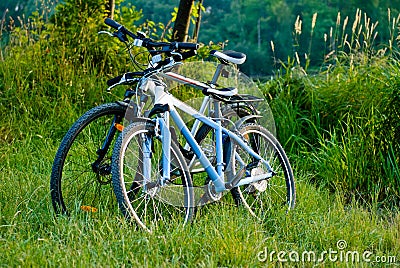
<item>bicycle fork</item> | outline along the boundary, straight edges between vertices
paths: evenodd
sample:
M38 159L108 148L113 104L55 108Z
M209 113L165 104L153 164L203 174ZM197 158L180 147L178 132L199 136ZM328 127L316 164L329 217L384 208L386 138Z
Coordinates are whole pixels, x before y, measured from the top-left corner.
M152 166L151 162L152 158L152 154L154 149L152 135L148 135L144 134L141 138L142 158L143 180L144 189L145 193L146 191L158 186L162 186L170 180L171 175L171 155L170 151L171 147L171 133L169 129L169 125L168 112L165 112L164 119L160 117L156 119L155 133L156 137L154 138L160 138L162 142L162 175L161 179L155 182L151 182L151 178Z
M103 161L110 147L111 143L115 136L117 131L115 124L121 122L122 118L118 115L115 115L113 120L108 131L105 139L101 147L95 152L98 156L97 158L91 165L93 172L101 176L105 176L111 174L111 166L107 165L102 165L102 161ZM109 182L107 181L108 182L103 182L106 184ZM100 183L103 183L101 180Z

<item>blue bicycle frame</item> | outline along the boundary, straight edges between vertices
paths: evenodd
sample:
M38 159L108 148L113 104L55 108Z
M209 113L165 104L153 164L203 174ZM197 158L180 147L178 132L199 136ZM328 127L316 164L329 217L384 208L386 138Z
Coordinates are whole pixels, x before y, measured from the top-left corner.
M214 100L214 110L219 114L217 118L213 120L207 117L198 111L187 105L170 94L165 92L163 86L154 86L155 98L155 105L167 105L163 113L155 119L156 125L160 130L163 150L163 178L161 184L163 184L170 179L170 157L171 135L169 125L169 118L171 117L191 148L213 183L216 191L218 193L228 190L234 187L247 184L272 177L274 172L268 162L264 159L242 140L242 138L226 128L222 127L220 118L219 101ZM223 144L222 139L223 135L227 135L254 158L262 163L266 166L268 173L255 176L251 176L241 179L233 178L226 184L223 169ZM215 169L212 165L177 111L176 108L190 115L195 119L211 127L215 132L216 142L216 157L217 163ZM144 168L150 169L151 165L144 165ZM233 184L234 180L239 180Z

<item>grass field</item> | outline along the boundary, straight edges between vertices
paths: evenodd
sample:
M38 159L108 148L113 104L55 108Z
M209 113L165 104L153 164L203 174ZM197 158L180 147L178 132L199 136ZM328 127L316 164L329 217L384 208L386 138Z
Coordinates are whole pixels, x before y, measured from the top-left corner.
M57 143L43 133L37 134L29 133L29 138L1 148L1 183L0 194L1 200L0 251L1 266L6 267L80 266L177 267L236 267L240 266L251 267L275 264L285 265L278 260L286 259L290 265L311 266L316 264L324 266L352 266L350 260L359 261L359 265L365 265L383 260L399 264L400 238L400 217L397 211L378 209L372 204L367 207L356 202L346 202L340 193L333 194L325 190L317 188L308 182L307 175L298 165L293 167L296 171L298 204L295 210L286 215L278 211L274 213L264 222L256 222L246 211L218 204L210 205L202 208L194 222L188 226L165 225L160 227L154 233L149 234L124 221L116 208L111 211L100 211L96 213L83 213L70 218L54 218L50 201L48 186L52 160ZM351 251L360 253L358 258L348 254ZM303 254L311 251L316 254L315 263L313 255ZM363 261L362 256L366 252L368 258ZM287 254L278 258L279 251Z
M50 104L39 96L33 96L34 100L25 102L3 114L0 150L1 179L0 196L0 265L4 267L27 266L40 267L44 266L79 267L93 266L170 267L251 267L287 264L295 266L341 266L364 265L399 264L400 240L400 215L396 206L385 205L377 200L366 202L354 196L350 199L347 191L333 191L327 186L321 186L315 181L321 171L312 168L310 158L320 155L307 152L289 153L295 173L298 199L296 209L288 214L281 211L273 212L265 222L258 222L245 211L220 204L208 205L200 210L194 222L187 227L166 223L150 235L123 220L118 209L79 214L69 218L55 218L50 202L49 179L53 159L63 133L80 112L71 115L55 114L59 106L68 106L66 102L59 104ZM22 109L25 105L32 114L48 108L44 118L37 118ZM2 98L2 105L7 105L7 101ZM325 154L332 152L325 147ZM63 122L59 118L69 117ZM278 127L280 121L276 116Z

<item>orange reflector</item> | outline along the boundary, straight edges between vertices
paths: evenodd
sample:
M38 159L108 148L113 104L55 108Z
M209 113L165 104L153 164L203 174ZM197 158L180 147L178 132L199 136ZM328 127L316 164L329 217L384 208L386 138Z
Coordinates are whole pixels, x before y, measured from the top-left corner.
M115 123L114 125L118 131L122 132L124 128L124 126L118 123Z
M97 208L89 206L82 205L80 208L81 208L81 210L88 212L97 212Z

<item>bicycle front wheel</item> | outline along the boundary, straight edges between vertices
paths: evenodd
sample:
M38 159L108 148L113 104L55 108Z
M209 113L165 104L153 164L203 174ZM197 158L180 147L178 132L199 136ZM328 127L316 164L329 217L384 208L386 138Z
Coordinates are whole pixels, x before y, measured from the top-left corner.
M192 217L194 212L192 180L185 160L178 146L175 142L171 141L170 156L170 165L169 180L163 179L163 150L162 143L152 121L132 124L126 127L118 139L114 148L113 158L112 173L114 191L118 201L119 206L124 216L128 219L135 219L139 226L148 231L159 224L180 222L187 223Z
M267 130L263 127L255 124L248 124L243 126L239 129L240 133L248 145L258 154L267 161L272 168L274 173L272 177L238 187L240 199L243 205L248 208L251 214L262 220L269 216L271 210L282 209L287 211L294 208L296 196L295 191L295 183L292 169L283 148L274 136ZM247 177L251 177L262 176L268 172L264 164L250 156L249 153L239 146L235 146L232 158L234 167L232 168L237 171L245 167Z
M56 214L63 214L70 215L82 212L94 212L115 205L115 200L111 185L111 156L113 144L118 133L115 128L114 124L122 122L126 109L124 106L116 103L109 103L97 106L88 111L77 120L68 131L64 137L58 149L53 163L50 181L50 187L52 203Z

